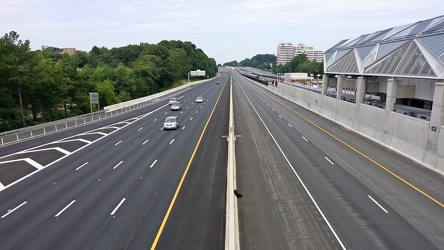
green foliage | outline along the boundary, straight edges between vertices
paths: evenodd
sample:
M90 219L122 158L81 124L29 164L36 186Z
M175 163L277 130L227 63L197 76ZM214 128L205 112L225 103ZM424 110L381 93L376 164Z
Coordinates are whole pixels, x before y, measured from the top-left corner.
M274 73L282 73L301 72L315 75L324 73L323 72L323 62L309 61L304 53L293 58L292 61L284 65L273 65L272 69L270 70Z
M223 64L223 66L231 66L236 67L234 66L239 66L239 64L235 59L234 61L228 62Z
M277 59L275 55L267 54L259 54L252 57L251 59L247 58L238 63L234 61L224 64L224 66L243 66L256 68L267 71L270 71L274 73L282 73L301 72L315 75L323 73L323 62L309 61L304 53L293 58L292 61L284 65L277 65Z
M144 43L109 49L105 47L94 46L89 52L78 51L73 55L59 53L59 49L52 47L43 48L39 51L31 51L28 40L22 42L16 32L12 31L0 38L0 131L10 130L29 125L68 117L90 112L89 92L99 92L100 107L141 97L173 87L175 83L185 82L189 71L198 69L205 70L209 77L214 77L217 72L216 61L208 56L191 42L173 41L162 41L157 44Z
M277 59L275 55L269 54L259 54L255 56L254 56L250 59L247 58L243 60L238 64L242 66L243 66L256 68L264 70L269 70L273 64L275 64Z
M99 103L106 106L109 105L115 104L120 102L120 101L116 95L115 95L113 83L112 82L108 80L104 80L104 81L98 84L96 88L99 95Z

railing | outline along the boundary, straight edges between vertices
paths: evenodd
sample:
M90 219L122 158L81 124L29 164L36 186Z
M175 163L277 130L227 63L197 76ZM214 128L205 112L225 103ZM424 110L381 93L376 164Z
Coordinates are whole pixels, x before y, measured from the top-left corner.
M204 80L188 83L176 88L165 91L137 99L117 104L104 107L104 110L68 118L51 122L23 128L0 133L0 146L2 146L30 139L65 130L90 123L109 118L113 116L136 110L151 104L166 100L169 96L178 94L193 85L208 81L213 79Z
M4 132L0 133L0 146L1 146L35 138L65 130L91 123L118 115L136 110L148 105L161 101L165 100L166 97L160 96L155 99L153 99L127 106L118 109L108 110L103 110L91 113L86 114L46 123L14 130Z

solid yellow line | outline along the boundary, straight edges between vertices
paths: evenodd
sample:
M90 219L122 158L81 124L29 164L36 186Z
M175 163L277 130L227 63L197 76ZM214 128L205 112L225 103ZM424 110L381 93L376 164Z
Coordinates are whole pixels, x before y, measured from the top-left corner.
M310 120L299 113L295 111L286 105L267 93L261 90L258 90L280 104L294 113L306 121L333 138L344 145L360 155L374 164L387 172L396 178L412 188L418 192L431 200L440 206L444 208L444 204L440 202L436 199L426 193L401 177L382 165L369 157L363 153L353 147L335 136L321 127Z
M179 193L186 176L192 162L199 146L202 138L211 119L217 105L222 94L224 90L225 84L224 85L224 86L218 97L210 115L206 123L197 143L196 146L188 163L185 171L178 185L174 195L167 211L161 225L153 243L150 249L153 250L155 249L162 233L166 223L168 219L175 202Z

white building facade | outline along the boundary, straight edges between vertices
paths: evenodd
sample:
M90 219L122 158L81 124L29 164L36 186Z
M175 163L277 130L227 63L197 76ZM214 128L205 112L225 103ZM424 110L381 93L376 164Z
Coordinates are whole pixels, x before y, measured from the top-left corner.
M310 46L306 46L305 44L301 43L297 45L295 49L295 56L297 56L301 54L305 54L307 56L308 60L313 61L322 62L323 60L323 51L315 50L314 49L314 48Z
M295 57L299 55L304 54L307 56L308 60L313 61L322 62L323 60L323 51L314 50L312 46L306 46L305 44L301 43L296 46L291 43L280 43L277 48L277 64L285 64L289 62Z
M285 64L289 62L294 58L295 54L295 46L291 43L280 43L277 48L277 64Z

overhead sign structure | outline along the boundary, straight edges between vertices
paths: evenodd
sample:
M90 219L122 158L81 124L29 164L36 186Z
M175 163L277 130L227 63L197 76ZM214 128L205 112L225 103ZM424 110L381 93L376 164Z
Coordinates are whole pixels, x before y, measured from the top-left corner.
M205 76L206 74L205 70L202 71L198 69L199 70L194 71L190 71L190 75L193 76Z

